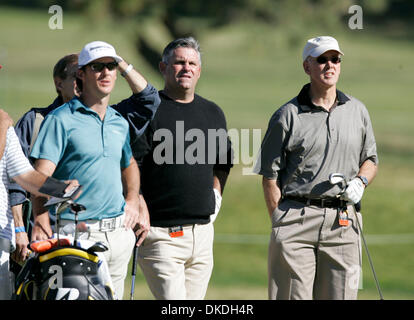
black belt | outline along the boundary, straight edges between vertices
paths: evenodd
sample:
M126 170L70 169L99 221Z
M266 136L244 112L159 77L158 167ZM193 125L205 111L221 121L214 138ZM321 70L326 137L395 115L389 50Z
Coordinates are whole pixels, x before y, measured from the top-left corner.
M313 199L306 198L302 197L291 196L287 196L283 198L285 199L300 202L307 205L312 205L324 208L326 207L331 208L339 208L346 207L346 203L345 201L338 198Z

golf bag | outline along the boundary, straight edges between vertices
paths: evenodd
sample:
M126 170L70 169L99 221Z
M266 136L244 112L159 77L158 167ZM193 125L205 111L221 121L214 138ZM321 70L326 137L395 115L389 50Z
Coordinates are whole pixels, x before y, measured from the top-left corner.
M104 261L95 253L77 246L72 246L69 242L63 246L61 242L56 246L51 248L43 252L36 253L29 258L17 276L15 285L16 291L14 298L17 300L114 300L114 295L109 282L108 284L99 269L99 268Z

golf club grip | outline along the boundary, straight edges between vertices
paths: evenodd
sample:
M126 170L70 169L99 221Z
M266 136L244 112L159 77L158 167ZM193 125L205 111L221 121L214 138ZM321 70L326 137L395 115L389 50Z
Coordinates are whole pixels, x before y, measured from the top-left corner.
M133 251L133 260L132 271L132 275L134 276L136 275L136 271L138 255L138 246L135 245Z

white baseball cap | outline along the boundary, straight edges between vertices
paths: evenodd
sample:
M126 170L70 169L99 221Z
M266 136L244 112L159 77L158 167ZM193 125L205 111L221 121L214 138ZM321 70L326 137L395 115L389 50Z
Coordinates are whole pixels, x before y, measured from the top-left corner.
M79 55L78 62L78 68L82 67L93 61L103 57L110 57L115 59L118 63L123 60L122 58L117 55L115 50L113 46L105 42L101 41L94 41L85 45Z
M344 53L340 50L338 42L335 38L328 36L318 36L320 37L313 38L308 40L304 48L302 55L303 61L309 56L315 57L319 56L325 52L330 50L334 50L344 55Z

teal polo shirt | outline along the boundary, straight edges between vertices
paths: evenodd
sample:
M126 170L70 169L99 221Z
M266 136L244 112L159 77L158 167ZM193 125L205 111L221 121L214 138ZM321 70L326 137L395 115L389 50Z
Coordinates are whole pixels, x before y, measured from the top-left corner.
M79 220L96 219L115 217L122 214L125 206L121 176L121 170L129 166L132 154L129 135L129 126L126 120L116 111L108 105L103 122L97 113L84 105L77 97L51 112L42 123L40 131L30 155L33 159L46 159L52 161L57 167L52 177L62 180L77 179L83 187L81 196L75 201L86 207L86 211L79 214ZM62 219L74 220L74 215L68 210L61 215Z

